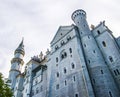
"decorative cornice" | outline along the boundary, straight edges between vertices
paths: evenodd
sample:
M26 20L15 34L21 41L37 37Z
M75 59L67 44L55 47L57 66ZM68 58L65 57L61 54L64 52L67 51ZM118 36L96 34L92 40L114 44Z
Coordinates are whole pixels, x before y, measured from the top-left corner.
M9 72L14 71L18 71L16 72L22 73L20 71L15 69L11 69Z
M15 62L19 62L22 66L24 63L23 59L18 58L14 58L11 60L11 64Z

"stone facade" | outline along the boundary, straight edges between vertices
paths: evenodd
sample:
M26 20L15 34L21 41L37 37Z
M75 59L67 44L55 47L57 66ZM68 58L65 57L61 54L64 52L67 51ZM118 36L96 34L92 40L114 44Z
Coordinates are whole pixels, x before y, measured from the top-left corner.
M72 15L72 19L75 23L75 25L65 26L60 26L56 34L51 42L51 51L47 50L46 55L42 55L42 51L39 56L35 56L31 58L31 59L26 65L25 69L23 73L21 73L20 68L20 67L23 63L24 49L23 40L21 43L15 51L15 57L12 59L11 64L11 68L9 76L9 79L11 83L11 89L13 90L14 94L15 97L120 97L120 38L115 38L112 33L107 26L106 26L104 21L99 24L99 25L95 27L92 24L91 31L90 29L87 22L86 17L86 13L85 11L80 9L81 10L76 10Z

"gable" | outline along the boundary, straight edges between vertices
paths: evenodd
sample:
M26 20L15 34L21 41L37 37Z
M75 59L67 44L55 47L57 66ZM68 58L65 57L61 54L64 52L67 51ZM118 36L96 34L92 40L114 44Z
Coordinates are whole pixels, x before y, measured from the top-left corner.
M58 41L63 37L74 28L74 25L69 25L71 26L60 26L56 34L51 42L51 46L52 45Z

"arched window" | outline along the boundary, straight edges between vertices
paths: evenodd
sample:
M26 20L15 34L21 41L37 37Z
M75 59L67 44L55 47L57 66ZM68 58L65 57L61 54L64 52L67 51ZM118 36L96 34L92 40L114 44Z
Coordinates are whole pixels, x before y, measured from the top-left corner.
M61 60L67 57L67 54L64 49L60 54Z
M58 62L58 57L56 57L56 62Z
M113 59L110 55L109 58L110 62L113 62Z
M67 71L65 67L64 69L64 73L67 73Z
M98 35L101 33L99 32L101 31L97 30Z
M59 77L59 73L57 71L57 77Z
M69 52L72 53L72 48L69 48Z
M103 46L106 47L106 45L105 41L102 41Z
M72 69L76 68L75 67L74 63L71 64Z

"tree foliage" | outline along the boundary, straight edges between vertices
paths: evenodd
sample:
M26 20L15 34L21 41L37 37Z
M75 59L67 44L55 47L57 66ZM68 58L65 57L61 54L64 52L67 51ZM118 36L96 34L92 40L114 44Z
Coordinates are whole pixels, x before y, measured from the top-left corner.
M2 73L0 73L0 97L12 97L13 95L12 91L11 90L8 85L4 82Z

